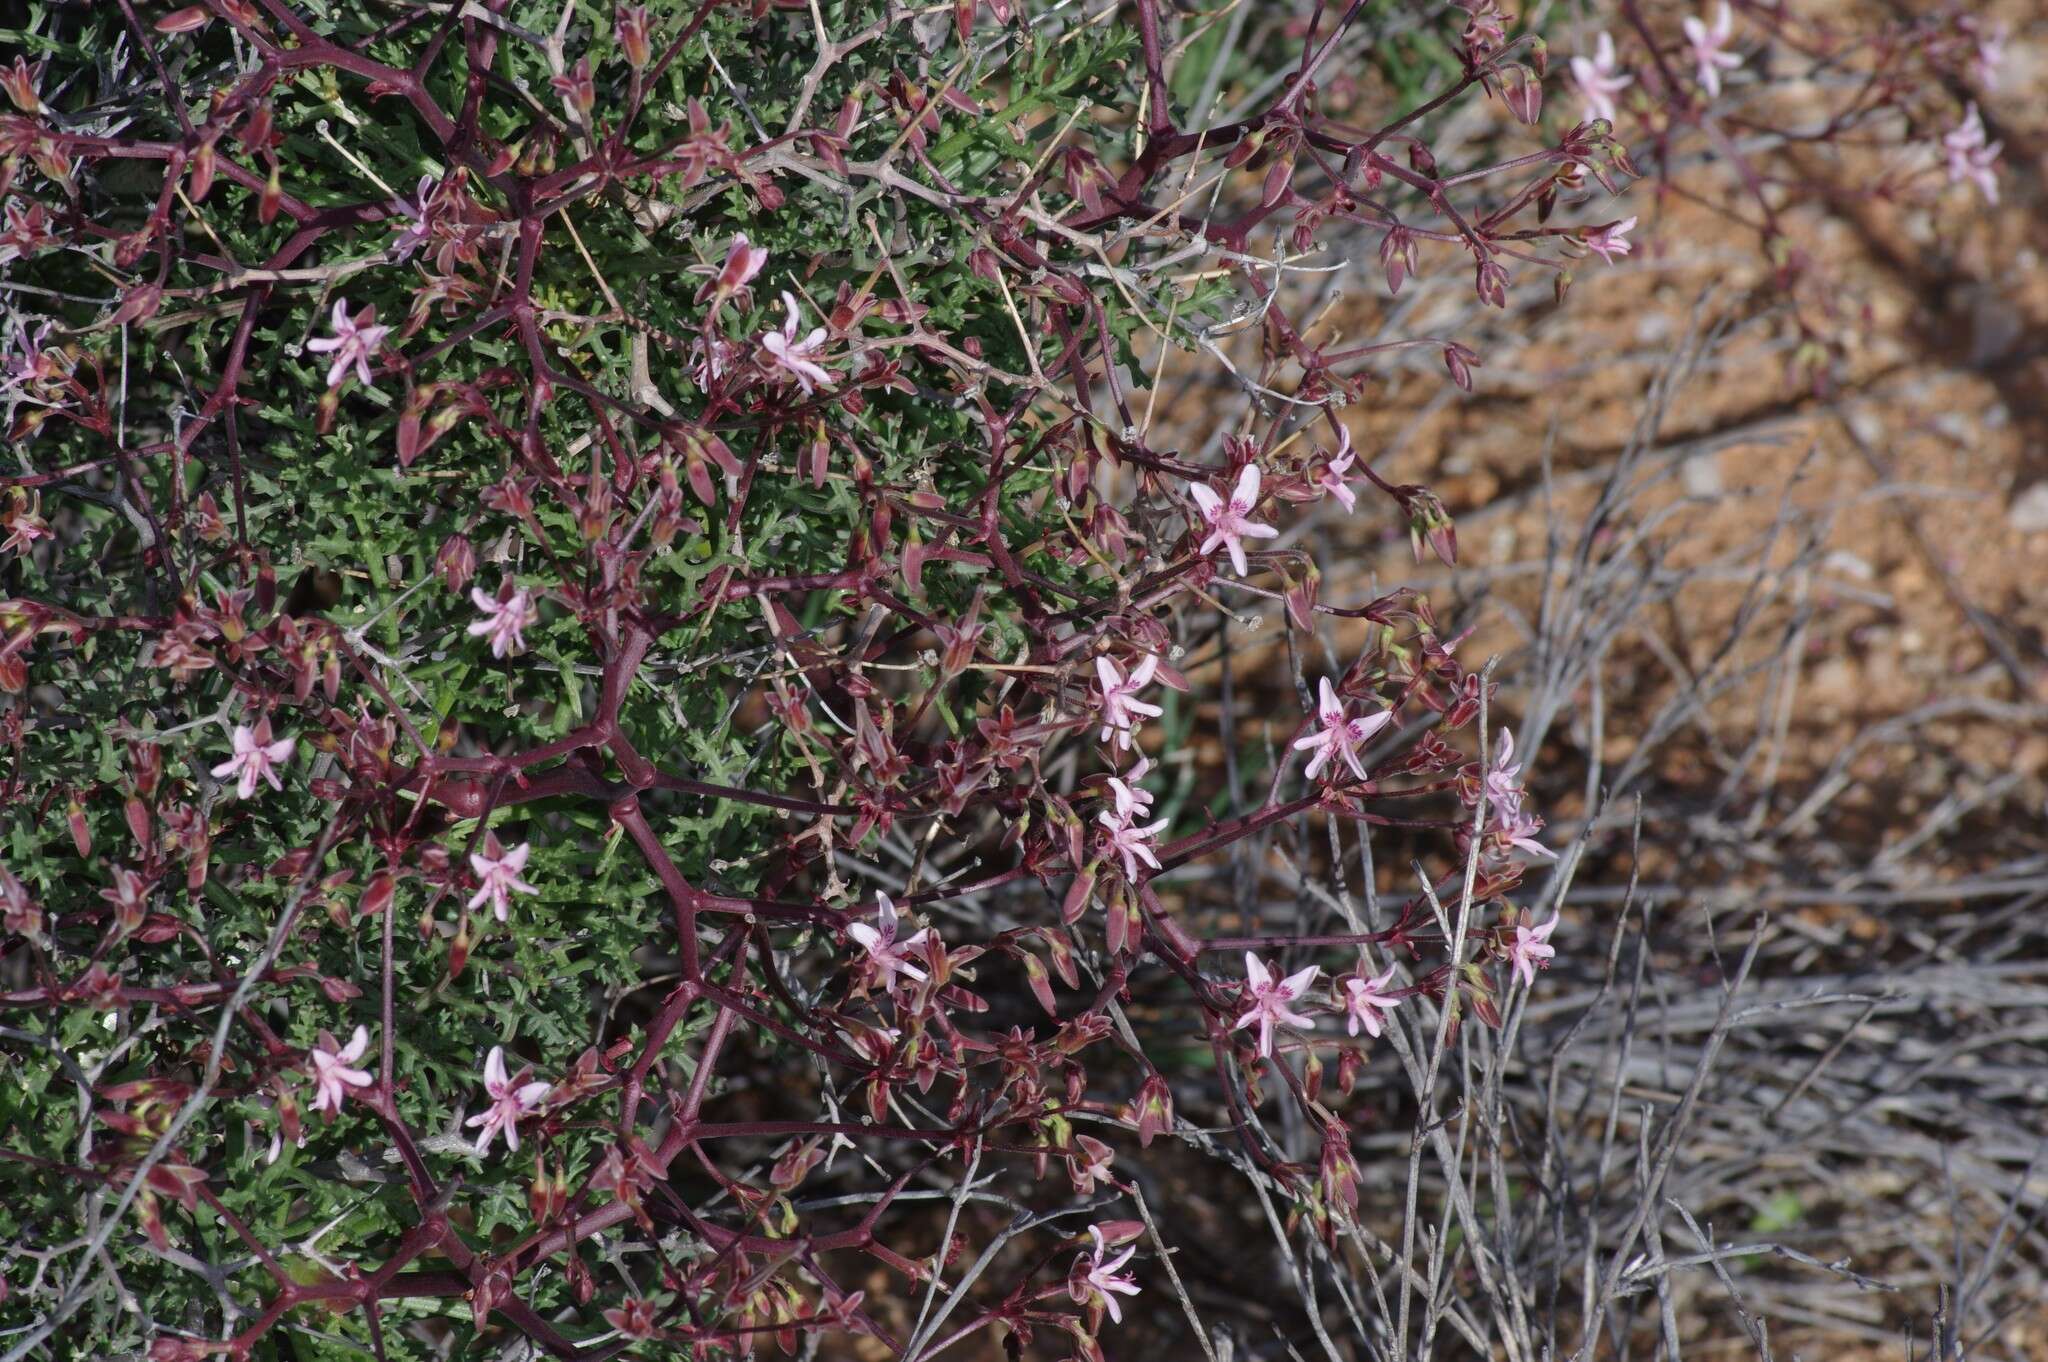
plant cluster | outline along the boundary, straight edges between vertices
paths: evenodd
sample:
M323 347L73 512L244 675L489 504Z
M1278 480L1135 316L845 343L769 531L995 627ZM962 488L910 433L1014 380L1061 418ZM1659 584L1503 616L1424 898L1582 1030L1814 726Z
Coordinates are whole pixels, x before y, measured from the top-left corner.
M1158 1249L1123 1206L1127 1164L1160 1137L1210 1139L1177 1108L1181 1072L1205 1069L1243 1156L1286 1192L1298 1221L1331 1238L1356 1210L1360 1170L1343 1101L1394 1009L1432 1003L1438 1054L1553 959L1552 931L1509 900L1546 847L1507 731L1485 742L1492 691L1412 589L1344 605L1288 530L1314 507L1391 517L1448 564L1457 538L1435 495L1382 478L1335 417L1376 363L1428 352L1467 387L1480 356L1444 336L1339 346L1277 304L1277 282L1339 224L1377 232L1386 287L1460 253L1490 305L1525 275L1627 256L1636 219L1604 210L1637 170L1614 128L1619 114L1713 129L1713 99L1743 77L1730 11L1663 36L1625 3L1648 60L1625 70L1611 43L1572 63L1586 116L1544 114L1547 48L1487 0L1457 9L1437 41L1438 88L1399 107L1325 109L1333 58L1379 7L1314 8L1243 112L1195 127L1183 55L1201 26L1152 0L1117 9L990 0L919 11L881 2L345 4L218 0L172 9L121 1L34 10L0 125L10 467L0 474L0 805L0 1119L0 1356L146 1349L153 1358L426 1354L505 1334L559 1357L608 1357L650 1340L706 1358L850 1330L922 1359L976 1333L1096 1357ZM1172 874L1305 816L1435 837L1446 855L1384 926L1287 933L1196 914ZM1304 687L1300 725L1241 806L1186 759L1207 740L1189 678L1237 601L1282 602L1292 648L1327 620L1364 621L1367 643ZM1148 443L1147 367L1254 333L1261 362L1238 377L1259 410L1208 463ZM1483 100L1513 119L1520 150L1441 166L1428 138L1442 111ZM1949 174L1988 186L1995 151L1974 116L1948 142ZM1251 1118L1263 1104L1291 1107L1321 1151L1291 1158ZM1178 999L1162 1017L1125 1010L1137 985ZM967 1205L1005 1209L999 1233L966 1235Z

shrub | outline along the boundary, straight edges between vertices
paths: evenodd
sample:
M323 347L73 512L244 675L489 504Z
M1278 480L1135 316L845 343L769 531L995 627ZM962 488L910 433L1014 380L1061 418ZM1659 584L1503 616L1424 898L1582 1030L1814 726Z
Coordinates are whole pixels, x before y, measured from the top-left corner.
M1340 73L1337 44L1393 17L1357 3L1234 50L1149 0L1121 14L997 1L922 14L877 4L344 6L227 0L150 13L122 4L51 10L5 82L10 439L0 657L8 750L0 976L7 1353L445 1356L488 1334L585 1357L656 1339L703 1358L850 1329L918 1358L985 1329L1090 1355L1129 1297L1144 1223L1120 1208L1128 1163L1162 1135L1210 1138L1175 1110L1191 1074L1302 1223L1333 1237L1356 1205L1359 1167L1341 1100L1392 1009L1432 1002L1428 1064L1548 961L1552 929L1509 904L1528 857L1547 858L1507 733L1482 743L1491 696L1413 589L1340 606L1285 529L1313 502L1394 516L1448 565L1456 534L1433 494L1383 480L1334 418L1373 364L1427 352L1468 388L1480 356L1448 336L1336 346L1274 303L1279 283L1335 224L1375 231L1386 286L1462 250L1482 303L1504 304L1513 271L1569 285L1575 261L1626 254L1631 223L1605 202L1636 170L1606 119L1542 118L1545 47L1486 3ZM1360 919L1220 923L1154 878L1311 815L1436 838L1443 861L1383 926ZM1292 648L1330 617L1369 624L1364 650L1305 679L1298 731L1216 782L1188 681L1234 608L1281 602ZM1257 408L1210 463L1146 443L1159 371L1175 348L1208 362L1251 334L1259 356L1238 378ZM1426 135L1442 111L1482 100L1529 124L1514 155L1440 167ZM1191 50L1272 75L1245 110L1191 131L1205 76ZM1305 1160L1257 1136L1250 1111L1289 1105L1321 1150ZM1669 68L1646 113L1702 127L1694 84ZM1134 980L1174 1006L1127 1015Z

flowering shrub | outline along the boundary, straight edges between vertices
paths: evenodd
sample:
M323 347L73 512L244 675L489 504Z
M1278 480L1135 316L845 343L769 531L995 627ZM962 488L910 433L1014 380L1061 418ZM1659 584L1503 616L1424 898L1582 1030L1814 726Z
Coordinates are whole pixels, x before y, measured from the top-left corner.
M1138 0L1132 22L1016 0L915 15L882 5L322 5L220 0L171 10L123 3L55 11L4 81L7 425L0 645L7 820L0 855L4 1353L444 1356L488 1335L579 1358L658 1341L702 1358L852 1331L916 1359L983 1331L1085 1356L1134 1308L1156 1248L1124 1205L1131 1159L1194 1126L1179 1109L1190 1072L1302 1223L1333 1239L1356 1208L1358 1167L1342 1109L1370 1043L1423 1001L1438 1051L1569 948L1507 899L1546 848L1506 731L1481 739L1492 695L1412 589L1344 605L1288 531L1310 509L1396 517L1448 565L1456 533L1428 489L1385 482L1334 419L1376 357L1429 351L1466 387L1480 356L1450 337L1331 348L1272 303L1277 266L1338 223L1376 231L1386 286L1462 251L1482 302L1502 304L1512 276L1627 256L1636 222L1605 201L1637 172L1613 125L1644 118L1660 147L1742 86L1747 29L1729 14L1635 28L1647 65L1607 38L1571 64L1587 117L1543 111L1547 50L1487 2L1454 13L1435 89L1404 107L1322 109L1339 47L1379 20L1364 3L1296 25L1256 108L1195 128L1174 11ZM1174 887L1174 872L1308 816L1434 836L1444 860L1377 931L1355 917L1292 933L1230 928ZM1237 808L1194 766L1191 688L1220 604L1265 598L1305 637L1331 617L1369 623L1367 646L1319 675L1257 798ZM1176 346L1211 355L1251 317L1262 355L1251 391L1282 415L1228 437L1216 464L1150 445L1139 376ZM1452 170L1429 149L1434 114L1479 100L1520 120L1517 152ZM1950 175L1988 188L1996 152L1974 110L1945 143ZM1252 1111L1289 1106L1322 1148L1296 1159L1253 1136ZM1129 1016L1134 988L1176 1006Z

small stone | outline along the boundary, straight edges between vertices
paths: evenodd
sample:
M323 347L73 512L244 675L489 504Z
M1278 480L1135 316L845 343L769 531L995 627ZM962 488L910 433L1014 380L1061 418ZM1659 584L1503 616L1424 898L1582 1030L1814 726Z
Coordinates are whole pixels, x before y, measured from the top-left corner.
M1685 459L1681 465L1681 479L1686 493L1693 497L1706 498L1718 496L1724 489L1718 452L1707 452Z
M2027 534L2048 532L2048 479L2035 484L2021 492L2014 498L2008 511L2008 523L2016 531Z

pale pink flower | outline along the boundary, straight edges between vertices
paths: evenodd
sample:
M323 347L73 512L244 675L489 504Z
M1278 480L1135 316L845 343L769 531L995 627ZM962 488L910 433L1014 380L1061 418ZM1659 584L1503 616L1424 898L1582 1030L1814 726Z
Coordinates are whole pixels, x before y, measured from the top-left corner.
M899 913L888 894L878 893L877 925L873 927L857 922L848 925L848 934L863 947L875 968L882 974L884 990L893 990L898 973L920 982L928 978L927 971L914 962L906 953L922 944L931 933L923 928L898 943Z
M337 299L331 313L332 337L315 339L306 343L306 348L316 353L333 353L326 381L329 389L338 387L353 365L362 384L369 385L373 382L368 360L381 345L391 327L369 324L375 316L375 306L366 307L358 316L351 317L345 299Z
M830 387L834 377L815 360L827 342L827 331L822 327L814 328L800 342L797 338L799 311L797 301L791 293L784 291L781 296L786 310L786 319L780 333L771 329L760 336L759 343L774 364L788 371L807 396L814 391L813 384Z
M1688 48L1697 66L1698 80L1710 98L1721 94L1721 71L1739 68L1743 60L1741 56L1724 50L1732 37L1734 17L1729 4L1723 0L1711 29L1696 16L1686 16L1682 22Z
M550 1090L551 1084L535 1081L521 1083L507 1075L502 1047L493 1045L485 1061L485 1087L491 1102L485 1111L468 1119L467 1126L483 1126L475 1148L479 1156L486 1154L492 1138L502 1130L507 1144L515 1152L519 1147L517 1122L540 1103ZM523 1079L531 1072L530 1068L522 1069L518 1077Z
M1076 1135L1075 1140L1075 1152L1068 1156L1069 1171L1076 1195L1086 1196L1093 1192L1098 1182L1112 1183L1113 1149L1106 1143L1088 1135Z
M1085 1259L1086 1269L1072 1293L1076 1302L1085 1302L1091 1295L1101 1301L1113 1323L1120 1323L1121 1315L1117 1295L1134 1296L1140 1293L1140 1288L1124 1270L1135 1254L1135 1247L1127 1247L1112 1259L1101 1229L1091 1226L1089 1232L1094 1242L1094 1249Z
M1574 56L1570 63L1573 78L1585 100L1584 118L1589 121L1595 118L1605 119L1611 124L1617 120L1616 94L1634 83L1635 76L1619 72L1616 50L1610 33L1604 31L1598 36L1593 57Z
M1340 445L1338 451L1324 467L1318 471L1313 480L1314 485L1339 502L1348 513L1356 509L1357 494L1344 477L1355 461L1355 454L1351 447L1347 429L1340 432Z
M431 174L419 177L413 202L398 198L389 204L390 211L406 220L407 224L389 247L395 261L404 262L431 236L430 201L438 187L438 183Z
M1238 1030L1257 1023L1259 1030L1259 1054L1267 1059L1272 1056L1272 1028L1277 1024L1299 1029L1313 1029L1315 1025L1313 1018L1294 1012L1289 1005L1303 997L1320 971L1319 967L1311 966L1276 982L1269 967L1253 952L1247 950L1245 958L1250 1006L1231 1029Z
M1499 826L1500 835L1510 845L1542 858L1556 860L1556 853L1536 840L1536 835L1544 825L1541 819L1526 809L1518 806L1503 811Z
M1513 734L1504 726L1500 731L1493 764L1486 773L1483 782L1488 802L1505 817L1519 811L1523 794L1520 782L1521 764L1512 762L1514 751Z
M501 658L524 650L523 629L537 620L538 614L532 594L522 587L507 593L502 585L496 597L472 586L471 600L483 617L467 625L467 633L472 636L487 636L493 657Z
M497 920L503 922L508 920L511 893L538 894L539 890L519 877L530 856L530 843L522 843L508 851L504 849L494 834L486 834L484 849L470 854L470 864L479 881L479 887L466 904L471 911L488 901Z
M1137 764L1119 776L1111 776L1107 782L1111 789L1115 810L1120 817L1148 814L1155 797L1140 784L1151 769L1150 758L1141 756Z
M1611 264L1619 257L1629 255L1633 245L1626 239L1628 233L1637 225L1638 217L1632 216L1623 220L1586 233L1583 239L1587 248Z
M1346 993L1344 1005L1348 1019L1347 1032L1355 1037L1362 1026L1372 1038L1378 1038L1382 1033L1384 1014L1399 1004L1401 998L1387 994L1387 989L1395 975L1395 968L1391 965L1385 972L1368 980L1359 976L1349 977L1344 982Z
M721 335L714 334L708 338L700 337L693 343L692 377L700 388L709 388L731 370L740 359L742 347L737 343Z
M2002 142L1985 143L1987 134L1975 101L1968 104L1965 120L1942 138L1950 183L1974 182L1990 204L1998 204L1999 194L1995 164L2002 149Z
M1277 537L1279 531L1271 526L1251 521L1247 517L1259 500L1261 475L1256 464L1246 464L1227 502L1210 487L1202 483L1191 484L1190 490L1208 532L1197 551L1205 556L1220 546L1226 550L1235 571L1241 576L1248 572L1248 564L1242 540L1247 537L1261 539Z
M369 1039L366 1028L360 1025L355 1028L348 1045L338 1050L334 1038L324 1030L320 1032L318 1045L308 1052L317 1092L311 1105L313 1110L339 1113L348 1088L363 1088L371 1085L373 1078L368 1071L351 1067L366 1054Z
M237 797L244 799L251 798L259 781L266 781L274 791L283 789L275 770L278 765L288 760L295 746L295 739L271 740L271 726L266 716L253 728L239 724L233 729L231 740L234 755L225 762L210 769L215 778L237 777Z
M1101 704L1102 727L1099 736L1100 741L1113 742L1118 749L1129 749L1133 743L1136 725L1140 718L1157 716L1164 712L1161 707L1136 700L1134 696L1151 682L1158 666L1158 658L1147 654L1126 677L1106 656L1096 658L1097 675L1102 693Z
M1554 912L1552 918L1539 926L1532 928L1521 922L1516 923L1513 942L1510 947L1510 956L1513 972L1521 978L1526 986L1533 987L1536 969L1548 967L1548 961L1555 956L1555 949L1547 943L1558 923L1558 916Z
M0 522L9 530L6 539L0 543L0 554L13 552L27 555L37 540L55 537L55 532L40 512L40 492L24 496L17 490L8 506L8 513L0 518Z
M1152 847L1152 839L1169 824L1167 819L1140 826L1134 822L1135 805L1124 805L1115 810L1102 810L1097 818L1106 831L1105 839L1111 854L1120 857L1127 879L1135 882L1138 877L1137 864L1140 860L1155 870L1162 868Z
M1319 730L1294 741L1293 750L1315 750L1304 774L1307 779L1314 780L1332 759L1340 756L1360 780L1368 776L1359 756L1360 747L1391 720L1393 711L1382 711L1362 717L1351 717L1328 679L1323 677L1319 684Z
M1972 62L1972 74L1986 90L1995 89L2005 58L2005 44L2010 35L2010 28L2002 19L1983 26L1977 32L1977 49Z

